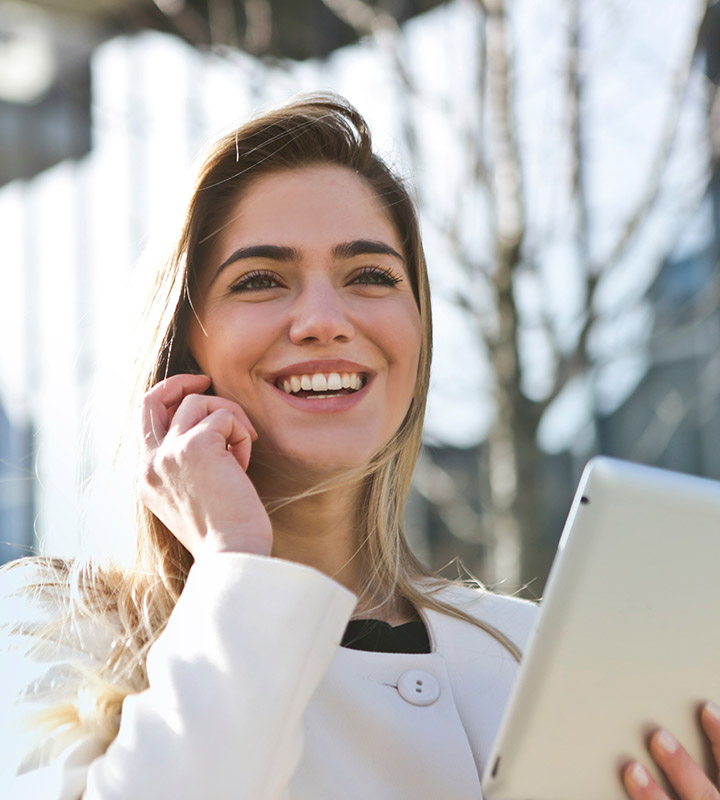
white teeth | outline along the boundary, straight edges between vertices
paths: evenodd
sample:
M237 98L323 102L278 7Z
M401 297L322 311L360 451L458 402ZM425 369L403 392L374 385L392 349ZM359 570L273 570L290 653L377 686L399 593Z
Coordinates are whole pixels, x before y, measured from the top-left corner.
M312 390L316 392L324 392L328 390L328 381L326 377L321 373L313 374L311 381Z
M302 390L307 391L312 391L316 393L335 392L342 389L359 390L364 386L365 380L361 374L355 373L342 373L332 372L327 375L320 373L297 375L290 376L278 380L277 387L289 394L297 393ZM324 394L325 397L343 395L332 395Z

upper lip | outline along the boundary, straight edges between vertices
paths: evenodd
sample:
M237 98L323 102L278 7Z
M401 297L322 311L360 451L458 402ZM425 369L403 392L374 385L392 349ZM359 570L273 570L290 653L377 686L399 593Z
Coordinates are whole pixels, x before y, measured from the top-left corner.
M342 359L321 359L295 363L281 368L268 375L268 380L272 382L292 376L310 375L321 373L325 374L336 373L359 373L371 377L373 373L368 367L358 363Z

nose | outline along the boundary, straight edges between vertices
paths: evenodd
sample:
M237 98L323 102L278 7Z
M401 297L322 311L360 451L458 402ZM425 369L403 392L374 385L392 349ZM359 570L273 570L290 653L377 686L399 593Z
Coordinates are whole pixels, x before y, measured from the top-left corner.
M304 344L308 343L327 344L334 342L349 342L354 336L354 327L348 316L342 299L334 287L326 281L314 283L305 287L294 302L289 334L291 341L295 344Z

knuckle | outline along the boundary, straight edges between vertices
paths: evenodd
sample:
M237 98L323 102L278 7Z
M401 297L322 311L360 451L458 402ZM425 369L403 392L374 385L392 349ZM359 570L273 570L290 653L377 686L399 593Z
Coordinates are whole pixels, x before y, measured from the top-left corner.
M192 407L196 406L200 403L204 402L205 399L203 395L200 395L196 393L190 393L184 396L180 404L188 407Z
M182 445L171 448L166 446L158 452L157 461L159 472L166 475L171 472L177 463L182 459L186 448Z
M213 416L222 424L232 423L233 419L233 415L229 408L220 408L213 412Z
M234 401L229 399L216 397L214 398L216 405L218 411L222 410L231 415L243 414L241 407Z
M151 492L150 490L157 488L162 482L161 477L152 461L148 461L143 464L139 477L138 488L142 499L145 499Z
M145 447L154 448L160 445L160 439L156 431L152 429L146 430L143 435L143 443Z

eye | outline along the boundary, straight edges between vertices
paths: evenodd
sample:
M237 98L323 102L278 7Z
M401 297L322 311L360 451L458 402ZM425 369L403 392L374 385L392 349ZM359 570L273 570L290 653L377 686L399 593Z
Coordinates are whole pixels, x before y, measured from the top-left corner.
M402 277L387 269L375 266L370 266L362 268L353 278L351 282L362 285L377 286L394 286L402 281Z
M230 291L234 293L260 291L276 288L281 285L276 275L270 271L264 270L255 270L244 275L230 286Z

